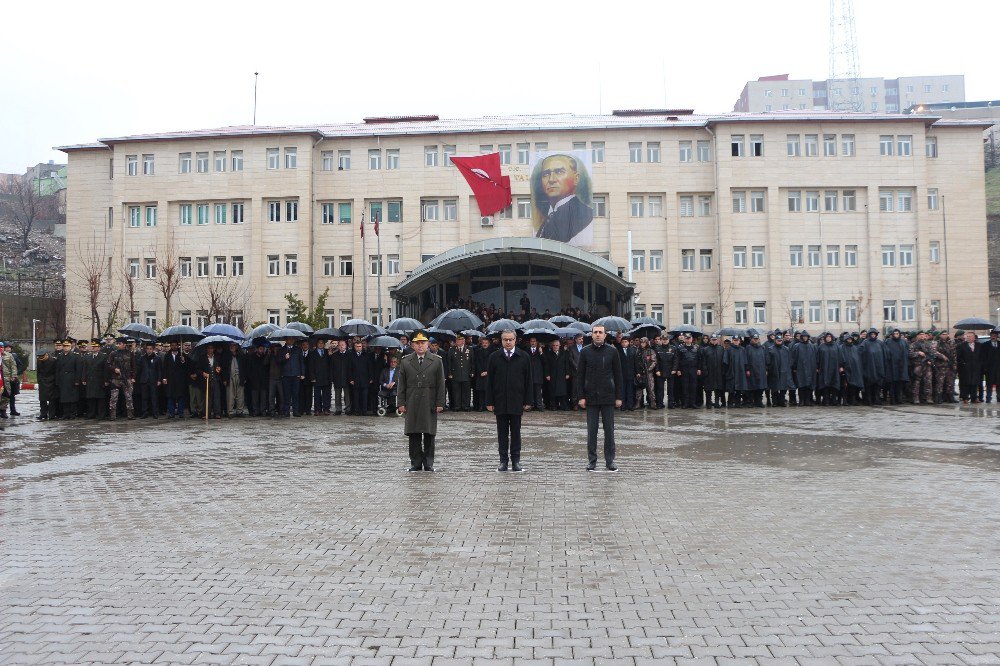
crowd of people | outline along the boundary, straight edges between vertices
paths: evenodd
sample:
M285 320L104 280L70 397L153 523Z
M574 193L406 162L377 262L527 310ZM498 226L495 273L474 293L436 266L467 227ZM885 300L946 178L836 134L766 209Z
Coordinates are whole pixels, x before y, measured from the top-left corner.
M860 405L956 403L956 378L963 403L991 402L1000 379L1000 346L996 330L982 343L974 333L918 332L905 336L896 329L883 341L875 328L836 336L826 332L815 338L805 331L777 330L744 338L684 333L637 337L611 333L607 339L619 356L622 375L622 410ZM402 335L399 348L371 348L366 338L332 341L305 340L263 341L245 348L238 342L192 348L191 343L159 343L108 337L101 340L56 340L54 349L37 355L39 419L179 418L286 417L387 414L394 411L400 359L413 352L406 335ZM525 404L535 411L578 409L580 356L590 339L581 332L574 339L550 341L542 336L518 336L518 345L529 358L530 392ZM446 409L453 411L485 411L489 357L499 348L499 336L430 338L428 352L441 358L446 379ZM9 357L0 367L7 381L13 374Z

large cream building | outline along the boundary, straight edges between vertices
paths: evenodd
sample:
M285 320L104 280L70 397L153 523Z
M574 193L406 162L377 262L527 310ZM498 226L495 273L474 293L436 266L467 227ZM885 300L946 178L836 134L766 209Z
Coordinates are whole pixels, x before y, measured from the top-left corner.
M571 306L618 314L645 313L671 325L789 327L838 331L862 326L943 327L962 317L987 314L985 203L981 122L912 115L848 115L826 112L702 115L662 110L591 116L565 114L445 120L433 116L367 119L362 123L297 127L238 127L102 139L97 143L63 147L69 162L67 229L68 316L71 333L87 334L93 319L86 276L105 270L95 308L105 325L114 299L121 297L118 322L132 318L158 327L223 318L286 323L288 292L311 304L328 287L327 314L332 325L356 317L385 321L401 314L426 317L458 297L514 309L525 291L539 311ZM533 237L528 164L535 151L586 150L593 158L594 244L584 249ZM512 208L484 220L470 189L449 157L498 151L513 188ZM178 267L179 285L168 312L160 287L166 262Z

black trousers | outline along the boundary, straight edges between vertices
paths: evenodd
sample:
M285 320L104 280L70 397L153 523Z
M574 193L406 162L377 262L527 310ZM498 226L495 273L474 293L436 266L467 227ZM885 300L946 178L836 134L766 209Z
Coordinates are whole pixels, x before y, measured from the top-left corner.
M588 435L587 443L588 449L588 462L597 463L597 434L599 421L603 424L604 438L604 453L606 465L612 463L615 458L616 448L614 436L614 404L592 405L588 403L586 407Z
M467 381L461 381L453 380L453 384L455 392L456 400L455 409L459 409L463 411L467 411L470 409L471 387L471 383Z
M695 407L697 388L697 376L694 369L690 370L683 370L679 379L681 386L681 397L684 407Z
M665 406L664 400L665 394L665 376L654 376L654 384L656 407L661 408Z
M367 384L362 385L357 383L351 386L351 404L353 413L359 415L367 415L368 407L369 390Z
M473 389L473 408L477 411L481 411L485 410L485 389Z
M330 392L331 386L328 384L322 385L318 384L313 384L313 395L314 399L313 406L313 411L316 413L330 412L331 396Z
M875 405L881 405L881 384L877 382L865 382L865 399L870 406Z
M496 414L498 437L499 458L501 462L506 463L510 460L516 463L521 459L521 428L522 414Z
M139 385L140 391L140 409L135 411L139 412L139 416L158 416L158 402L157 387L155 384L143 383Z
M545 406L543 400L543 384L539 383L535 383L533 386L533 392L532 407L536 409L540 409L544 410Z
M412 467L419 468L426 470L432 470L434 462L435 435L426 433L412 433L408 435L409 443L409 455Z
M977 385L974 383L961 383L960 381L959 386L960 399L964 401L967 400L971 401L977 399L978 394L977 391Z

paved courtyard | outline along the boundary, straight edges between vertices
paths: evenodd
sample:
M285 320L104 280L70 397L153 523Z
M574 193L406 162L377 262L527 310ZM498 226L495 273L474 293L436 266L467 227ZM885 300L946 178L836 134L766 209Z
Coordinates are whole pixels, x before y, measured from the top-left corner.
M439 664L487 660L563 662L957 664L1000 663L1000 410L995 406L636 412L618 419L620 473L586 473L583 422L577 413L547 413L526 416L524 474L497 474L492 419L476 413L443 417L436 473L408 474L401 419L339 417L233 421L34 422L33 393L24 394L21 418L0 427L0 663Z

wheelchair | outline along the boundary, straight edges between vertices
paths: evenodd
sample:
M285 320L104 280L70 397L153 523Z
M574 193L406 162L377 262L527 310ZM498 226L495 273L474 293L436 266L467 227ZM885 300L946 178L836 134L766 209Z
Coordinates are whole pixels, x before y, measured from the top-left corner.
M391 391L384 389L380 389L378 393L378 397L376 413L380 416L388 416L386 415L396 416L396 390Z

